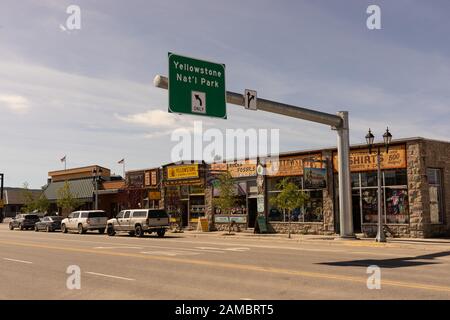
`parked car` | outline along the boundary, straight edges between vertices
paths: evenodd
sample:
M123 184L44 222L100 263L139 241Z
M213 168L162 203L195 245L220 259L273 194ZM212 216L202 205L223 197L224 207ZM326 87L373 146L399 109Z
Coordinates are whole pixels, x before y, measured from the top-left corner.
M20 228L18 229L23 230L33 229L37 221L38 223L40 219L38 215L34 214L19 214L9 222L9 229L12 230L16 228Z
M83 234L90 230L97 230L100 234L104 233L107 223L108 217L107 213L101 210L88 210L84 211L77 211L70 213L68 217L62 220L61 225L61 230L64 234L71 230L76 230L79 234Z
M118 232L127 232L131 235L134 235L141 238L145 233L157 232L158 237L163 237L166 231L169 227L169 216L165 210L155 209L134 209L132 210L124 210L118 213L116 217L107 221L107 231L108 235L113 236Z
M61 222L63 218L59 216L44 216L40 221L35 224L35 231L46 230L44 231L51 232L62 229L61 228Z

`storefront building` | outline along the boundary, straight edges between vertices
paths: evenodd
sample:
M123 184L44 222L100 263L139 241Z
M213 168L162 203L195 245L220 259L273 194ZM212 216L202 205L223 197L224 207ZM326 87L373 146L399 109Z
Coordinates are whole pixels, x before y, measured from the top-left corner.
M163 200L160 207L165 209L171 217L171 224L183 227L197 227L198 219L206 216L205 206L206 206L205 192L206 180L206 164L199 162L196 163L167 164L162 167L162 184L161 191Z
M362 233L367 236L375 236L377 226L377 177L376 148L381 146L382 196L382 216L387 235L393 237L433 237L450 235L450 143L420 138L413 138L393 141L387 155L383 145L375 145L370 155L366 145L351 146L350 163L352 190L353 224L356 233ZM236 209L231 213L232 219L242 227L253 228L255 216L264 215L269 232L277 232L286 233L290 227L292 233L334 235L339 228L337 153L335 147L327 149L285 153L280 155L278 159L258 159L252 162L246 162L210 165L210 173L216 175L227 169L236 181L238 202ZM303 207L290 212L290 224L288 214L281 211L269 200L281 192L277 186L281 179L287 177L309 196ZM220 230L227 228L228 216L218 212L212 205L206 207L212 228ZM218 195L214 187L214 178L208 178L207 190L211 189L212 198ZM257 169L259 165L264 167L264 174Z
M94 209L96 190L102 190L101 184L106 181L111 181L112 177L109 169L107 168L96 165L91 165L91 166L72 168L65 170L50 171L48 174L49 177L47 185L43 187L44 194L50 203L50 207L49 212L56 213L66 216L70 213L67 209L63 209L58 206L59 193L63 186L67 183L73 197L77 199L82 204L77 208L73 208L73 210L77 209L82 210L90 210ZM94 180L94 172L98 172L98 177ZM99 201L99 208L101 204Z
M161 204L161 168L150 168L146 169L126 171L126 188L123 190L121 209L131 209L142 208L159 209Z
M218 187L218 175L228 171L235 184L236 201L235 206L230 213L221 212L220 208L212 205L212 209L214 220L213 226L217 230L228 230L230 222L234 222L241 228L254 228L256 220L257 214L258 189L257 182L257 160L245 160L236 162L222 163L215 163L210 165L209 169L210 179L208 179L209 184L207 188L212 188L212 199L220 197L220 190Z

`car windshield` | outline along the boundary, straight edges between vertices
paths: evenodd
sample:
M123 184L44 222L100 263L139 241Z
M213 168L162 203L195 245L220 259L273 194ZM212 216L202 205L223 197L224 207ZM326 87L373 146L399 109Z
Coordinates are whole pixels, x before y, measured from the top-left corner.
M64 218L57 216L59 217L50 217L50 220L56 222L64 220L62 219Z
M98 218L107 217L107 214L105 212L101 211L96 211L94 212L90 212L89 214L89 218Z
M149 217L152 218L166 218L168 217L167 213L163 210L150 210L149 213Z
M36 215L27 215L26 214L25 219L33 220L37 220L40 218Z

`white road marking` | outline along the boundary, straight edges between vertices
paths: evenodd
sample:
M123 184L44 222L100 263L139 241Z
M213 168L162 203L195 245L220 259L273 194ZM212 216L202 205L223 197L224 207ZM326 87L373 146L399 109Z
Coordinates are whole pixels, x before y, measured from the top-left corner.
M32 264L33 262L21 260L6 258L2 258L5 260L15 262L23 263L28 264Z
M241 252L250 250L249 248L243 247L238 247L234 248L229 248L223 249L227 251L232 251Z
M84 273L94 275L101 276L111 278L123 280L130 281L135 281L135 279L128 278L117 276L110 275L104 274L93 272L86 272Z
M124 246L108 247L103 247L99 246L101 247L94 247L94 249L143 249L143 247Z
M139 253L146 254L159 255L168 256L187 255L197 255L201 254L197 252L179 251L160 251L154 250L156 251L144 251Z

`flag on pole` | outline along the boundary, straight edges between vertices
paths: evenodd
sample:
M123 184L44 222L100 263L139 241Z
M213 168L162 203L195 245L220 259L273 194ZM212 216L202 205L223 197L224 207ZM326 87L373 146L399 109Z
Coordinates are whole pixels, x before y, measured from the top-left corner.
M61 162L65 162L66 160L66 154L64 157L60 159Z
M118 160L118 164L124 164L125 160L124 158L119 161Z

